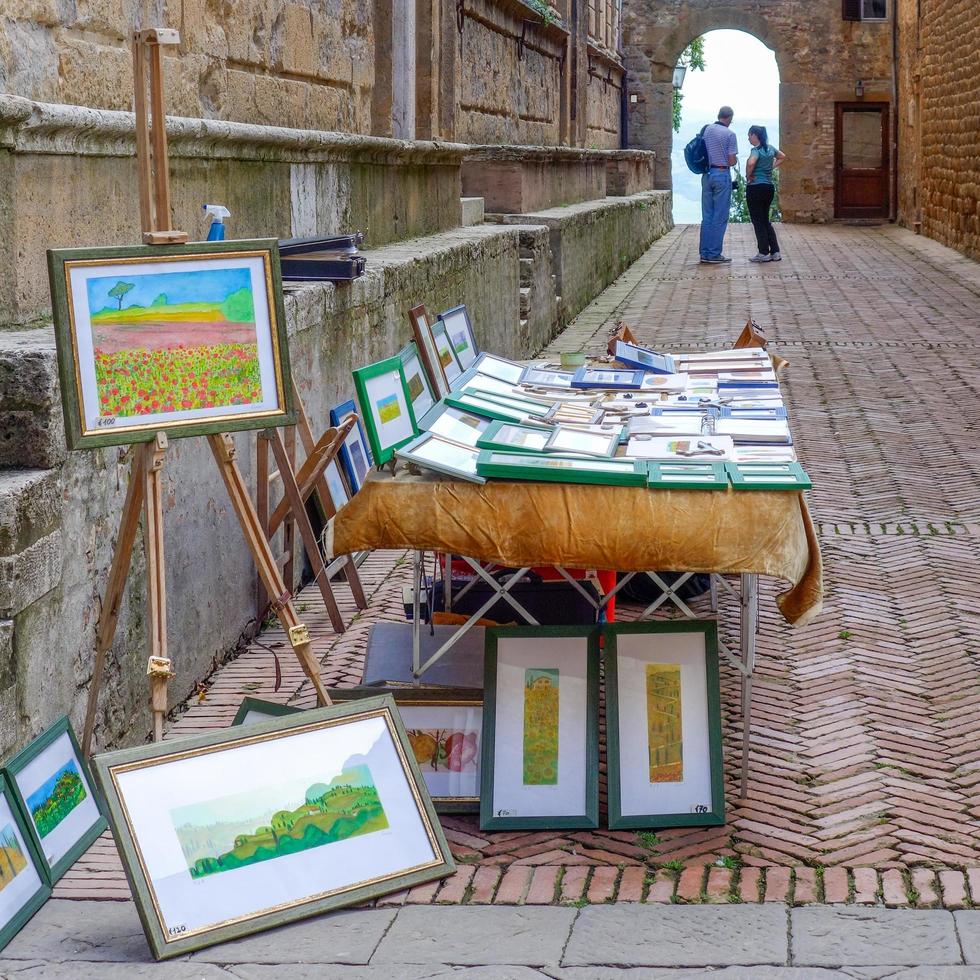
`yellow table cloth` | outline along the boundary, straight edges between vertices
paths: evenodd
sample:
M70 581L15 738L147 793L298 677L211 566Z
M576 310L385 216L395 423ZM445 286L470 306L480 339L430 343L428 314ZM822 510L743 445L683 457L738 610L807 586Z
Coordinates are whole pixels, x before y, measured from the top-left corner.
M802 626L820 614L822 602L822 566L818 539L803 495L797 492L672 490L491 480L482 485L426 473L416 476L400 463L398 473L373 471L359 492L330 521L323 535L328 557L375 549L408 549L450 552L511 567L555 565L578 569L651 570L763 574L789 580L791 588L777 595L777 604L786 621Z

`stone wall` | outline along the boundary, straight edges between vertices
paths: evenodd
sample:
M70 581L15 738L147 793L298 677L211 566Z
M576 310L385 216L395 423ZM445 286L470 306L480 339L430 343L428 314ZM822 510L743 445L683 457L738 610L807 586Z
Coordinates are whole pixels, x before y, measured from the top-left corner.
M834 216L834 152L835 102L854 101L857 79L863 80L866 101L890 102L891 87L891 25L885 22L843 22L839 0L656 0L625 0L623 34L628 93L637 95L637 103L628 103L628 145L657 151L658 187L670 187L672 70L681 52L692 39L714 29L746 30L774 50L780 73L780 142L789 159L781 172L781 205L786 221L828 221ZM744 157L746 119L735 104L736 124ZM933 0L937 11L943 0Z
M901 0L899 7L899 221L975 258L980 258L980 66L976 55L980 41L980 6L970 0Z
M168 111L179 115L359 133L372 133L371 107L375 57L372 6L363 0L282 0L276 3L252 0L223 3L200 0L167 0L166 5L133 0L66 2L59 0L3 0L0 36L0 90L39 101L121 110L132 109L133 87L129 37L134 28L168 26L180 29L181 43L166 60Z
M589 49L593 71L589 74L586 92L586 106L587 120L586 147L596 149L618 149L621 145L621 92L625 79L625 73L618 61L608 57L607 53L590 45Z

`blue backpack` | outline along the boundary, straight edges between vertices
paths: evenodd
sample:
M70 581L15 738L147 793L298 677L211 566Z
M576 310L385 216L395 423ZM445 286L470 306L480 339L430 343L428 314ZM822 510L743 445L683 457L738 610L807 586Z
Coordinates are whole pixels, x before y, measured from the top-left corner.
M693 137L684 149L684 158L689 169L696 174L705 174L709 168L707 147L703 136L707 126L706 124L698 134Z

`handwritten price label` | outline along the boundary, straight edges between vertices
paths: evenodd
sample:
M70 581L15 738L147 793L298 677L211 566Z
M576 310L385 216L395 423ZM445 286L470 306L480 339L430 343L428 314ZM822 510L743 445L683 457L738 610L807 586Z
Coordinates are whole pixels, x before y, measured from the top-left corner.
M703 804L695 804L690 807L690 812L697 814L704 814L710 812L709 805L701 803Z
M114 425L117 420L115 416L104 416L99 418L97 423L99 427L109 427Z

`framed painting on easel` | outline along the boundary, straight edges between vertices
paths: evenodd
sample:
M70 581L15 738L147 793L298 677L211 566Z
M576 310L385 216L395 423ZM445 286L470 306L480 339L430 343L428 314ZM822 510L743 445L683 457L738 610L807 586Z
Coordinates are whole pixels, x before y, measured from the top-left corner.
M293 424L294 420L277 244L272 240L58 250L48 251L48 262L68 448L75 449L149 441L161 432L177 437Z

